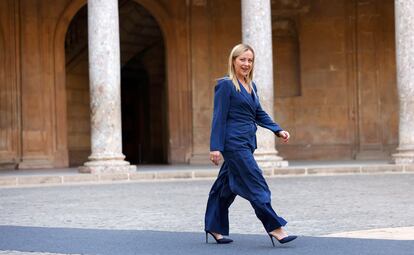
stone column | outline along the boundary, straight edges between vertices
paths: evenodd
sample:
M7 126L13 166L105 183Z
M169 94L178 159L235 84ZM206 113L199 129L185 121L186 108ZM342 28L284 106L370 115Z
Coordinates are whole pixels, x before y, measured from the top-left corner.
M270 0L242 0L242 32L243 42L253 47L255 51L255 67L254 80L257 85L261 104L263 109L273 118L273 66L272 43L271 14L271 5ZM271 169L277 167L287 166L289 163L277 155L277 151L275 147L275 135L269 131L259 127L257 134L257 141L258 149L255 153L255 157L260 167L266 169Z
M82 167L79 168L81 172L101 173L102 172L126 172L135 169L135 166L131 166L128 162L124 160L125 156L122 153L121 105L120 104L120 52L119 31L118 0L88 0L88 38L90 90L91 118L91 149L92 153L89 157L89 161Z
M397 74L398 92L400 108L399 117L399 145L397 149L397 153L393 155L396 164L414 164L414 0L395 0L396 45L397 65Z

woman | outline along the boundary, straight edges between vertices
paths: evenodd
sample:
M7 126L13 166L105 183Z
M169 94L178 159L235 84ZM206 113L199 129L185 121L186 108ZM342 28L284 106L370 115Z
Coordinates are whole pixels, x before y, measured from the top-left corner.
M205 221L206 243L209 234L220 244L233 242L222 235L229 235L228 209L237 195L247 199L253 207L257 216L263 224L274 246L273 237L281 243L286 243L296 239L296 236L288 236L282 227L287 223L283 218L279 217L271 207L271 194L266 182L253 156L253 152L256 148L256 136L257 124L272 131L285 142L289 141L290 134L279 127L261 107L257 93L257 88L252 81L254 68L254 51L249 45L239 44L234 47L230 53L228 67L228 76L219 80L215 88L214 107L210 143L210 160L218 166L222 154L224 161L217 178L210 191L206 210Z

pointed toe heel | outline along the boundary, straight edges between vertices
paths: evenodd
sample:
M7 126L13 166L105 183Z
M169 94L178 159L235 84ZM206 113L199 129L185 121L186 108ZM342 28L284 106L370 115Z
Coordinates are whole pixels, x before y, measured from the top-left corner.
M290 242L296 239L298 237L294 235L292 235L288 236L281 239L280 240L276 238L276 237L271 234L268 234L272 242L273 247L275 247L275 245L273 239L274 237L279 243L284 244Z
M205 231L206 235L206 243L208 243L208 235L210 234L215 240L217 244L225 244L233 242L233 240L228 238L223 238L225 237L218 239L217 239L213 233L209 231Z
M281 243L282 244L290 242L296 239L297 237L298 236L291 235L289 236L288 236L280 240L278 240L280 244Z

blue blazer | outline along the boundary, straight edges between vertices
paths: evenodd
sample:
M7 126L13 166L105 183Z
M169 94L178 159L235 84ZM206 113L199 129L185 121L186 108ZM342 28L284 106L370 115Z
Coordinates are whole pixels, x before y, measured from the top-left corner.
M239 82L241 91L239 93L229 78L223 78L218 81L215 87L214 106L210 140L210 151L231 151L249 149L253 151L257 148L256 133L257 125L268 129L272 131L277 135L278 132L284 130L277 124L276 124L262 108L258 99L256 86L253 82L254 91L250 95Z

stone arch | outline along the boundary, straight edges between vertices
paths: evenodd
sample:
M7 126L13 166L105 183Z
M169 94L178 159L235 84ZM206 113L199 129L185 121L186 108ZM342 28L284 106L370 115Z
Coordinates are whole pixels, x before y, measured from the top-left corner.
M167 82L166 86L168 96L167 100L168 112L167 116L169 141L168 146L168 162L171 163L179 162L184 163L189 161L191 150L191 138L190 136L192 127L191 102L191 94L187 72L181 71L188 69L187 61L179 57L180 53L173 49L177 48L178 42L178 34L175 33L170 21L172 17L158 1L148 0L133 0L148 10L158 23L162 32L164 39L166 51L166 78ZM67 132L67 115L65 77L66 73L64 44L67 31L71 21L78 11L86 4L87 0L72 0L64 10L60 17L55 29L54 45L55 67L56 121L57 138L56 143L57 151L61 152L60 160L66 165L68 165Z
M67 30L71 21L77 12L86 4L87 0L74 0L69 3L60 16L55 29L54 42L54 60L55 90L56 106L55 104L56 113L55 111L56 125L56 142L55 144L57 153L56 162L63 166L68 166L69 161L68 156L67 126L67 116L66 93L66 76L65 53L65 41Z
M179 51L180 39L181 34L177 33L173 26L175 20L172 16L158 1L150 0L133 0L141 5L151 13L159 25L164 37L166 53L166 78L167 82L166 86L168 96L167 101L168 111L167 115L169 143L168 146L168 163L188 163L191 157L192 145L192 117L191 110L192 106L191 97L191 88L188 75L188 60L182 57L184 53Z

